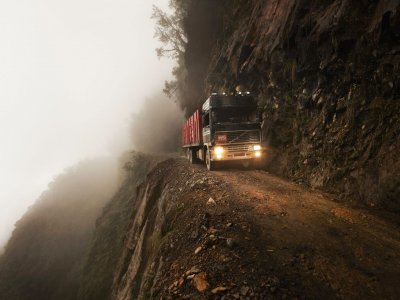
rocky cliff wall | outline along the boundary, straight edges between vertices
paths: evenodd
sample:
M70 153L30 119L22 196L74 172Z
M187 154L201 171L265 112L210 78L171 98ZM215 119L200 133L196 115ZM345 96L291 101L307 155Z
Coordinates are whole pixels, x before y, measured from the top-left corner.
M93 234L90 250L84 265L82 278L80 286L78 299L115 299L114 285L122 285L127 280L122 278L122 270L124 270L127 255L132 255L133 251L132 247L137 246L126 238L138 240L128 236L133 232L140 235L142 223L140 221L144 219L143 212L139 212L143 204L143 196L138 186L145 180L147 175L158 163L166 158L164 157L133 152L124 158L125 163L124 168L126 173L125 179L120 188L105 207L96 222L96 228Z
M308 185L331 192L348 201L395 210L400 210L400 157L399 153L400 145L400 0L360 1L338 0L316 1L260 0L252 1L236 0L232 1L220 1L217 9L203 11L212 1L192 1L188 13L187 27L188 41L186 61L188 71L187 86L196 93L189 97L189 109L200 104L210 92L228 91L238 85L253 92L258 98L264 112L263 134L265 143L269 150L268 169L277 174ZM208 69L198 67L197 62L207 60Z

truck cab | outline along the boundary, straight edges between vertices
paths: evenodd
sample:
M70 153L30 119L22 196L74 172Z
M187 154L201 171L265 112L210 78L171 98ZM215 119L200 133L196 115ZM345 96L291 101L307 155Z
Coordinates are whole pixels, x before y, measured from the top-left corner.
M200 135L197 139L196 143L184 143L184 147L186 146L189 160L193 161L199 159L205 162L209 170L214 170L220 162L227 161L242 161L244 165L248 165L253 162L261 159L262 155L261 136L261 124L256 100L249 94L245 94L223 95L213 94L206 100L202 106L187 122L191 120L192 130L195 135ZM196 114L198 121L193 120Z

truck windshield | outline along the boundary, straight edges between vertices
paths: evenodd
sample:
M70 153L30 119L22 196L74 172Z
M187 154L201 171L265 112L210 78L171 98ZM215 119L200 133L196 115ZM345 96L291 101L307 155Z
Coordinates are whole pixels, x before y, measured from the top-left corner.
M257 109L253 108L233 107L226 107L224 108L219 108L213 109L212 114L211 112L213 122L222 124L225 123L254 123L259 122Z

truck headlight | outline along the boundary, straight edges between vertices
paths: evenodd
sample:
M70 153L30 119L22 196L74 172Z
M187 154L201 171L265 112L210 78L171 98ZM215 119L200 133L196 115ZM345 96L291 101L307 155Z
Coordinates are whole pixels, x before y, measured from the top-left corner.
M214 153L218 155L222 155L224 152L224 148L219 146L218 146L214 148Z
M253 147L254 151L260 151L261 149L261 145L254 145Z

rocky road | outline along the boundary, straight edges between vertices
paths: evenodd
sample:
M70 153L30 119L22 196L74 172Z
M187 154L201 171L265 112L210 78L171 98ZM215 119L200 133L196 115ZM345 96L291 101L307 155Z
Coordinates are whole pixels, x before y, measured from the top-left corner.
M160 171L162 177L174 169L168 184L170 190L175 193L177 212L171 220L171 231L161 253L167 259L163 265L157 285L158 299L400 299L400 226L398 216L374 210L352 207L334 200L331 196L276 177L264 171L229 168L209 173L203 165L191 165L182 159L171 160L168 170Z

